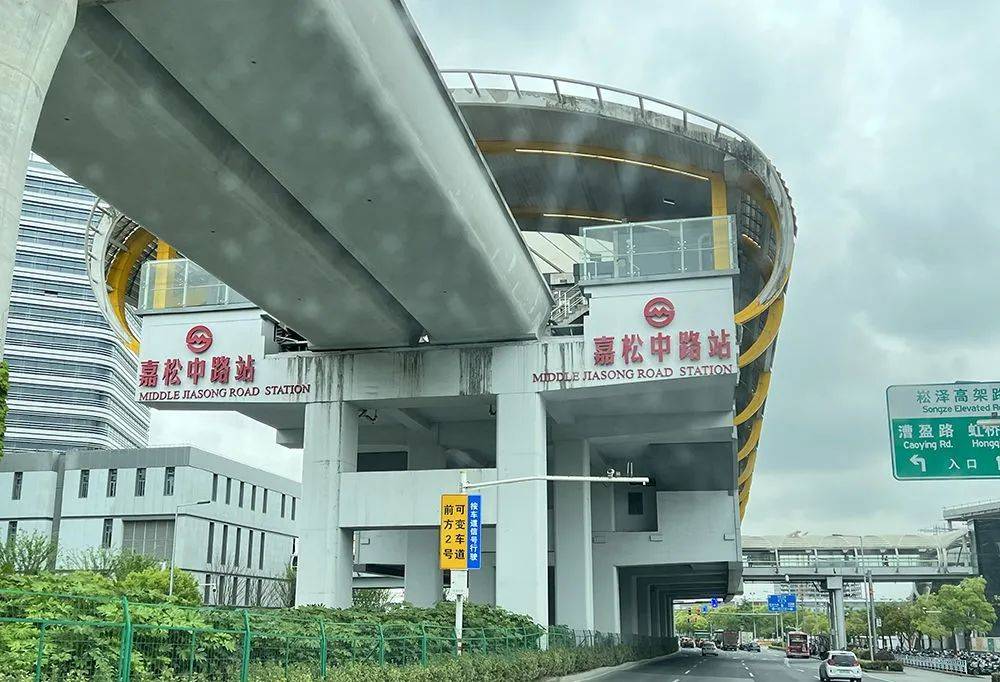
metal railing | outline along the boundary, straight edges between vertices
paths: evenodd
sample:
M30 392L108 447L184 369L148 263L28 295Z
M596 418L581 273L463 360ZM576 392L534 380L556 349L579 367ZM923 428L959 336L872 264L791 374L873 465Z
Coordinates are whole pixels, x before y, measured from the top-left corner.
M619 279L736 270L735 218L731 216L724 216L582 227L582 260L580 276L582 281L609 279Z
M770 166L769 158L744 134L737 129L717 119L684 106L628 90L581 80L529 72L489 70L444 69L440 72L445 76L456 74L466 77L477 96L481 96L481 89L492 89L482 86L481 79L485 76L501 77L501 85L509 81L512 90L520 97L526 92L538 92L544 94L554 94L559 98L577 96L572 93L573 88L582 88L586 96L595 99L601 109L610 104L624 104L636 107L643 116L648 112L661 113L678 118L686 131L692 125L698 125L714 132L714 137L725 137L750 146ZM552 92L532 89L531 83L540 82L552 85ZM625 99L617 102L616 97Z
M578 284L574 286L556 289L552 291L555 304L550 318L554 326L560 326L571 322L585 312L589 306L589 301Z
M959 659L939 657L930 657L914 656L903 654L896 654L895 659L907 666L923 669L968 674L968 666L966 661Z
M207 306L222 307L249 304L248 300L195 263L187 259L169 259L143 262L140 278L139 304L138 309L140 313L186 308L203 307Z
M0 679L135 681L171 679L209 681L294 679L321 680L336 666L365 662L378 665L426 665L433 660L458 655L453 624L394 621L375 613L367 621L342 622L338 611L197 607L129 602L128 598L53 594L0 589L0 673ZM469 654L499 654L542 649L631 645L642 658L675 652L677 639L632 636L624 640L620 634L573 630L559 626L534 628L470 627L462 629L462 652Z
M780 556L780 562L775 562L774 557L745 557L743 561L744 568L755 569L768 569L779 570L783 568L835 568L860 571L871 569L914 568L966 569L971 568L970 562L949 560L942 563L938 558L888 554L880 556L868 556L857 558L852 556L841 559L798 554Z

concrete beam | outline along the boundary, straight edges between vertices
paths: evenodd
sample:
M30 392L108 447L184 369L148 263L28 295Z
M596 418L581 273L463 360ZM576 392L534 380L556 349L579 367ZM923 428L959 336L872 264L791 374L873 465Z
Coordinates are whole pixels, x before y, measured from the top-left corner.
M82 8L53 78L37 127L34 148L47 159L304 336L316 347L360 347L408 345L417 339L422 328L340 243L331 236L274 177L157 62L103 7ZM240 41L230 33L225 40L212 40L227 47Z

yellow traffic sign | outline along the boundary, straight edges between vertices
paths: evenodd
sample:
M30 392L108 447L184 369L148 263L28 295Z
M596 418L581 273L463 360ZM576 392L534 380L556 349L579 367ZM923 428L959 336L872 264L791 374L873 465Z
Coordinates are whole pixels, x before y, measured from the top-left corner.
M440 524L439 562L441 570L467 570L468 562L468 495L462 494L445 494L441 496Z

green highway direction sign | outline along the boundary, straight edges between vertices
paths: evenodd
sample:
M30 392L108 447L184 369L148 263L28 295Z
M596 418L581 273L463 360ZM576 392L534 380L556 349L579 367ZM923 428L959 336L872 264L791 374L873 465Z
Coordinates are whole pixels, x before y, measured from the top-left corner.
M886 390L894 477L900 480L969 479L1000 478L1000 383L954 383L944 384L891 386Z

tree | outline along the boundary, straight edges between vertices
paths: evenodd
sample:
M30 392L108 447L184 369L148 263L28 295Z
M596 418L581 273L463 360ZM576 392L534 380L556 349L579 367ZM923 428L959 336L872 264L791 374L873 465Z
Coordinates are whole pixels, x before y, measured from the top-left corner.
M869 633L868 615L866 609L852 609L847 612L845 621L846 623L846 632L848 637L856 640L862 637L867 638Z
M57 552L57 546L48 537L37 533L29 534L16 534L5 543L0 544L0 574L18 573L36 575L44 571L50 563L54 563Z
M5 430L5 421L7 413L7 402L9 387L9 366L6 359L0 363L0 460L3 456L3 445Z
M358 588L353 590L353 604L354 608L370 611L383 611L391 601L392 597L392 590L380 588Z
M160 562L153 558L128 549L118 550L107 548L92 548L75 553L68 558L68 567L77 570L90 571L104 575L117 583L121 582L130 574L158 567Z
M163 600L163 595L168 594L170 577L169 570L157 568L148 568L142 570L128 573L118 585L118 589L130 599L141 602L154 603ZM185 605L201 605L201 600L197 581L188 573L179 569L175 569L174 576L173 596L168 598L170 602Z
M816 610L801 610L799 616L799 630L807 633L811 635L829 634L831 630L830 623L828 615L824 612Z
M678 610L675 614L675 630L680 633L692 634L696 632L706 632L709 628L709 622L704 616L696 611L686 610Z
M981 577L965 578L959 585L942 585L937 594L937 604L940 611L938 618L942 626L953 633L990 630L997 619L997 613L985 596L985 579ZM966 637L966 646L971 648L971 643Z

